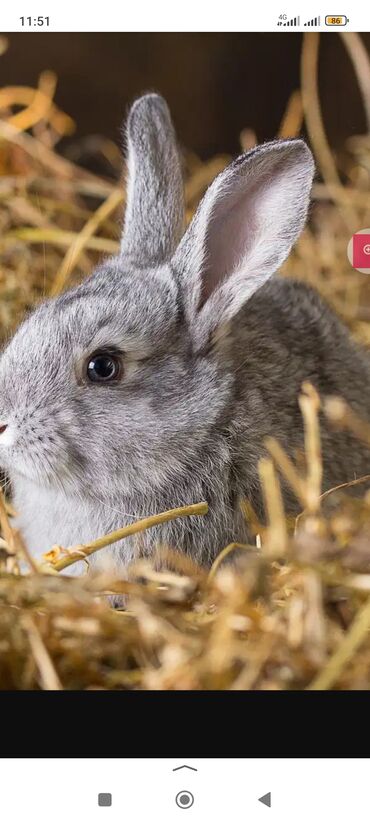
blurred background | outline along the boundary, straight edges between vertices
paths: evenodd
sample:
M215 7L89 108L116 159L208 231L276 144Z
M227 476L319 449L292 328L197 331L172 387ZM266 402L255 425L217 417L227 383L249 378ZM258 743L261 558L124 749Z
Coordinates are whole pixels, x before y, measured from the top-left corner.
M98 133L119 142L119 128L128 105L134 97L147 90L157 90L165 96L170 106L182 143L205 159L219 152L238 152L238 135L247 124L252 125L261 142L276 135L288 97L300 85L300 60L303 34L295 33L258 34L248 33L140 33L76 34L23 33L8 35L9 46L1 61L1 85L37 85L40 72L51 68L58 77L58 105L70 114L76 124L76 135L80 137ZM332 33L322 36L319 67L320 91L330 143L335 147L340 146L345 138L365 131L365 118L359 89L354 80L348 55L339 37ZM362 34L363 42L370 51L370 34Z
M307 32L302 34L0 34L0 341L4 343L29 309L45 296L54 295L88 275L102 257L117 253L125 201L125 168L120 147L122 121L131 101L144 90L157 90L167 98L178 134L183 158L187 221L191 218L208 185L235 155L265 140L303 136L313 151L317 168L308 223L280 273L310 283L330 303L361 343L370 348L370 276L353 270L346 251L353 233L370 226L370 35ZM5 499L0 507L0 687L15 688L281 689L330 687L334 680L342 688L368 689L370 665L369 632L369 510L369 495L330 513L301 514L294 548L286 531L283 563L271 561L271 544L281 543L280 499L276 479L264 486L275 500L268 507L275 512L268 534L258 522L255 529L262 534L262 552L252 553L245 577L229 577L230 566L207 579L182 564L187 580L156 576L153 569L141 571L126 616L108 610L89 588L71 588L66 577L19 573L21 551L6 516L14 513ZM317 475L317 405L312 398L305 493ZM356 418L355 433L368 444L369 433ZM306 469L299 461L298 476Z
M347 255L347 245L354 231L370 227L370 34L347 33L321 35L317 32L264 34L42 33L0 35L0 339L12 331L28 308L47 293L56 294L90 272L102 255L116 253L125 200L121 126L132 99L149 89L162 93L169 103L182 151L188 221L211 180L239 152L276 137L305 137L313 150L317 168L310 222L281 273L308 281L332 304L362 342L370 344L370 278L352 270Z

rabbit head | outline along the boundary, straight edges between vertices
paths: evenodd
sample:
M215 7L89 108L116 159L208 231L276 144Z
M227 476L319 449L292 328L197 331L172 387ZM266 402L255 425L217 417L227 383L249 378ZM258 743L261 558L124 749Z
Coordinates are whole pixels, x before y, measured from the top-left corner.
M238 325L238 312L281 265L304 225L314 167L310 151L301 140L284 140L265 144L239 157L213 181L185 233L181 164L167 104L158 95L150 94L133 103L127 122L128 179L127 201L120 255L103 263L83 284L38 307L21 325L0 358L0 464L14 474L21 474L37 484L73 489L82 494L131 495L169 486L204 461L202 446L210 443L207 454L212 455L212 431L231 415L233 371L228 358L228 342Z

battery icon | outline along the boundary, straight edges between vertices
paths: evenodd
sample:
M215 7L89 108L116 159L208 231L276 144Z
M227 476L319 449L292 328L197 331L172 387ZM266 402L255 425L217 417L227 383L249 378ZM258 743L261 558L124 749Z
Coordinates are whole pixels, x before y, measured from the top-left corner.
M328 26L344 26L349 22L349 18L347 16L343 15L330 15L325 17L325 24Z

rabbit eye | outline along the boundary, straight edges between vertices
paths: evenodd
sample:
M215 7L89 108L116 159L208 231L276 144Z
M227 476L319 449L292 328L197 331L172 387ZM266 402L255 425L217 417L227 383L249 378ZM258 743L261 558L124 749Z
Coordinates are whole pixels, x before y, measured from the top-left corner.
M119 378L121 370L120 362L117 356L111 353L105 352L97 352L87 361L87 376L90 381L96 383L106 383L115 381Z

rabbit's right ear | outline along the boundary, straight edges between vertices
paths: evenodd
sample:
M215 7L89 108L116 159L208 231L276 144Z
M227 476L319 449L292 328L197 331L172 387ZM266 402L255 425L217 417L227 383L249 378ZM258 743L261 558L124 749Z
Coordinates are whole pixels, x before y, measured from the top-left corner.
M175 134L167 104L163 98L157 94L146 94L135 102L130 111L126 127L128 176L126 209L121 247L121 253L125 255L139 267L153 266L162 263L168 259L175 249L183 232L184 224L184 198L181 163L177 147Z
M303 141L294 139L277 141L265 144L239 157L216 178L206 193L172 260L172 265L183 296L184 309L196 350L207 345L214 332L232 320L247 301L283 263L303 227L306 218L314 169L312 154Z

